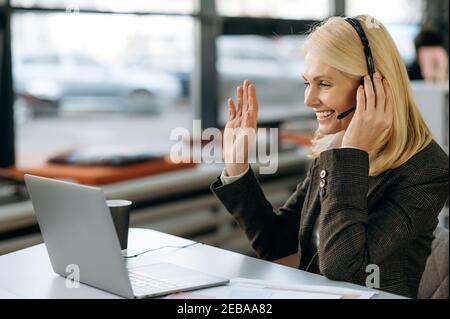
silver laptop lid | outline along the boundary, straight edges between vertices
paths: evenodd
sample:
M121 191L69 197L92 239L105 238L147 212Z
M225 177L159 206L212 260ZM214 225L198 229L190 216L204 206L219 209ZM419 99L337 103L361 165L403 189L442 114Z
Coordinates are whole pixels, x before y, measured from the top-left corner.
M67 270L74 265L78 266L81 282L128 298L134 297L125 264L121 255L120 245L115 231L113 221L106 203L104 192L99 188L92 187L29 175L25 175L25 180L33 205L34 209L54 271L65 278L72 270Z

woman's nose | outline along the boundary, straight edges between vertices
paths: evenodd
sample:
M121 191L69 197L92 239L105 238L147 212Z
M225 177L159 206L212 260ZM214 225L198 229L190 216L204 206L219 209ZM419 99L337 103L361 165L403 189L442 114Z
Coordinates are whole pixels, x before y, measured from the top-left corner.
M308 107L314 107L319 105L320 104L320 100L317 96L314 91L309 88L308 87L305 91L304 101L304 105Z

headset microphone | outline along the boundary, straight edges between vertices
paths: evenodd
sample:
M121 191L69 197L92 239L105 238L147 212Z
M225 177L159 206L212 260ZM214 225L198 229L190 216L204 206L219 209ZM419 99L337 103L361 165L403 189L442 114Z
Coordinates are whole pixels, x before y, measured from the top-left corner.
M354 107L347 111L338 115L337 118L338 120L342 120L348 116L355 111L357 107L355 105Z

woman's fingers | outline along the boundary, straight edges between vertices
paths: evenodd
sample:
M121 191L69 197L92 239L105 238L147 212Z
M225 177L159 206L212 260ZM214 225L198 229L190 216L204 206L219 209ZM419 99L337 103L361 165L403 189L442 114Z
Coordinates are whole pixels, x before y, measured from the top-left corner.
M249 96L249 102L248 111L252 111L257 112L259 108L258 100L257 98L256 89L255 85L252 84L250 85L249 86L248 92Z
M237 89L237 97L238 105L237 116L239 116L239 118L242 114L243 104L243 87L241 86L240 85Z
M248 91L249 85L252 83L248 80L246 80L244 81L243 94L243 112L245 113L248 111L249 101L248 102L249 96Z
M236 115L236 107L234 102L231 98L228 100L229 114L229 120L231 120L235 119Z
M366 76L364 80L364 86L366 98L366 110L369 112L374 111L376 106L375 103L375 95L371 78L369 77L371 76Z
M362 116L366 109L366 99L365 95L364 86L360 85L357 91L357 108L355 114L356 115Z
M251 81L247 80L243 82L243 86L239 86L237 89L237 100L238 104L237 109L232 99L228 99L229 111L229 119L243 119L243 125L251 125L251 127L256 127L258 110L259 106L256 94L256 88Z
M250 118L252 125L252 127L256 128L257 123L257 119L259 107L259 105L257 97L256 89L255 85L251 84L249 86L248 93L249 97L248 114Z
M385 109L386 101L385 89L383 85L382 80L383 80L381 74L377 71L374 76L374 84L376 96L376 108L377 112L384 113Z

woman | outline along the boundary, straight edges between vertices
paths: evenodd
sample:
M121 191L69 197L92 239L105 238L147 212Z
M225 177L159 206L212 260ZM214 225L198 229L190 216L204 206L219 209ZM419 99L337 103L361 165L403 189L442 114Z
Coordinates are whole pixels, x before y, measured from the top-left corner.
M305 45L305 70L303 76L307 85L304 104L316 112L319 125L310 152L313 161L305 179L284 205L275 213L263 193L248 163L227 162L222 175L210 188L242 227L258 255L266 260L274 260L300 252L299 268L323 275L333 280L340 280L365 285L369 269L375 265L379 268L380 290L416 298L420 280L428 257L439 214L448 197L448 156L434 141L414 101L406 69L392 39L382 24L369 28L364 21L373 21L369 16L358 16L358 20L369 41L376 72L372 80L368 75L368 59L363 48L362 39L351 24L342 17L333 17L316 27L309 35ZM233 100L229 100L229 116L224 139L224 158L232 158L243 141L238 135L235 140L227 138L227 132L234 128L256 129L258 106L255 86L249 80L237 89L237 108ZM338 119L342 113L348 113L347 118ZM351 106L357 104L353 112Z

